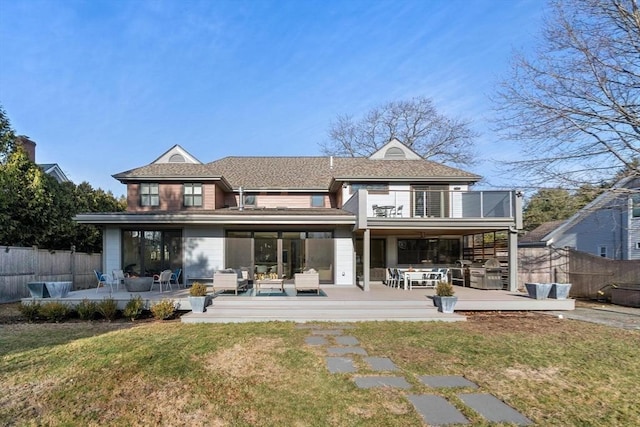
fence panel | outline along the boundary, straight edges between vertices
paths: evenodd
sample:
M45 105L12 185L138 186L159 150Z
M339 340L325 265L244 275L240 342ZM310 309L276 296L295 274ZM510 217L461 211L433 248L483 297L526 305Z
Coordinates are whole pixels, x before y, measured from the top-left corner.
M0 248L0 302L16 301L30 296L26 286L28 282L43 281L72 281L74 290L94 287L96 283L93 269L101 270L102 260L102 254L90 254L67 251L51 251L34 247L11 247Z

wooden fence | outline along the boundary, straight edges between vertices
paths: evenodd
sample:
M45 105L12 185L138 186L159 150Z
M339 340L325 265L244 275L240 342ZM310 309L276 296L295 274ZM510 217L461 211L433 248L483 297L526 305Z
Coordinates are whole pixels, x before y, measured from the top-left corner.
M96 281L93 270L101 270L102 260L102 254L91 254L57 250L52 251L35 247L0 247L0 302L17 301L21 298L30 297L27 287L27 282L50 281L72 281L74 290L84 289L95 287Z
M518 284L520 288L524 288L524 283L530 282L547 283L572 283L570 297L596 299L609 296L611 285L631 285L640 284L640 260L613 260L574 250L547 247L543 248L518 248L519 272ZM602 290L604 295L598 293Z

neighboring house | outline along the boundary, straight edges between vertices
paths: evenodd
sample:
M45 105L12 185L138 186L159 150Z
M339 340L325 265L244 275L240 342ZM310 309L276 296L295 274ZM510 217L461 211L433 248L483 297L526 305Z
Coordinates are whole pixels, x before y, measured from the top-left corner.
M24 135L20 135L15 139L18 145L22 146L31 162L35 163L47 174L55 178L59 183L68 182L70 181L64 173L57 163L49 164L37 164L36 161L36 143Z
M75 219L81 223L101 225L104 229L104 270L121 269L134 274L149 275L165 268L183 268L184 281L213 276L214 271L226 268L246 269L252 278L255 272L271 272L287 278L304 269L315 268L320 274L321 282L338 286L358 284L368 291L370 280L384 280L387 266L454 265L459 259L476 260L498 257L505 267L505 288L515 290L517 286L517 229L521 227L521 193L514 191L469 191L469 187L481 178L477 175L426 160L395 139L367 158L309 157L227 157L204 165L177 144L148 165L114 175L116 179L127 185L127 212L79 214Z
M543 224L520 239L519 246L524 247L539 246L537 247L552 246L558 248L570 247L576 250L616 260L640 260L640 177L631 176L622 179L583 208L566 221L556 221Z

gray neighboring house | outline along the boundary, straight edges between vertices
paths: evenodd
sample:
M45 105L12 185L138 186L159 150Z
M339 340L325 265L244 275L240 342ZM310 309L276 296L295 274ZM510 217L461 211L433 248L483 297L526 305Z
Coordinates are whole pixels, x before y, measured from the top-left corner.
M520 238L518 247L541 247L552 246L558 248L570 247L576 250L615 260L640 260L640 176L631 176L622 179L609 189L568 219L563 221L555 221L542 224L537 228Z

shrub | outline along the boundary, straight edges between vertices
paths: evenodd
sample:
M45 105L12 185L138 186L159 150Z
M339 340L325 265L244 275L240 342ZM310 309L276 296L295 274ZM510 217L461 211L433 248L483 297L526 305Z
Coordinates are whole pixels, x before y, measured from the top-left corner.
M43 304L40 309L40 314L48 320L55 322L59 322L66 319L69 315L71 311L70 307L66 304L56 301Z
M190 296L206 296L207 294L207 286L199 282L194 282L190 288L189 291Z
M441 296L453 296L455 292L452 284L447 281L439 281L437 285L436 286L436 295Z
M26 303L22 302L18 308L21 314L30 322L37 320L40 314L41 305L39 301L33 300L32 302Z
M115 320L118 311L117 306L117 302L112 298L105 298L97 304L97 310L103 317L109 321Z
M131 298L127 303L123 311L123 315L128 318L130 318L132 322L141 314L144 307L144 303L140 295L135 296Z
M97 310L97 306L96 302L88 300L86 297L81 302L76 305L75 309L80 319L85 320L89 320L93 319Z
M169 299L164 299L159 302L153 305L150 309L154 317L159 320L165 320L170 318L174 314L175 310L175 305L173 300Z

